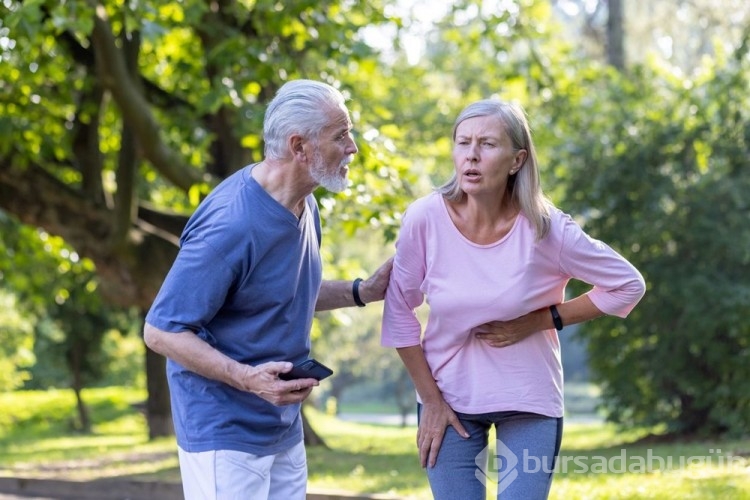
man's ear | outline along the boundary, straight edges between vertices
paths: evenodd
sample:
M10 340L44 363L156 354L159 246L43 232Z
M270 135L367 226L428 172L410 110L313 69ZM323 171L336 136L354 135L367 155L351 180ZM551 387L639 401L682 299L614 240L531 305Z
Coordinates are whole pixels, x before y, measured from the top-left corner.
M289 137L288 142L289 151L294 159L298 161L303 162L307 161L307 157L304 146L306 142L302 136L296 134Z

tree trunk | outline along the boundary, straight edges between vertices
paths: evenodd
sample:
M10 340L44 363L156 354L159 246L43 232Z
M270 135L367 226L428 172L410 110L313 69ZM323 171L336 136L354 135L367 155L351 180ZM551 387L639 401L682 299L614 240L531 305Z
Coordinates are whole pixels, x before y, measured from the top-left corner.
M624 33L624 20L622 0L608 0L609 10L607 28L607 59L609 64L619 70L625 70Z
M408 415L414 408L415 404L414 391L415 393L414 387L410 380L405 368L401 368L401 376L396 380L394 394L394 398L400 413L401 421L401 427L406 427L408 423Z
M88 411L82 397L83 379L80 358L80 351L73 345L69 359L69 367L73 375L72 388L75 394L79 423L80 427L77 429L88 434L91 430L91 424Z
M91 433L91 423L87 408L84 401L83 401L81 388L77 387L73 388L75 394L79 419L80 428L78 430L84 433Z
M174 435L174 430L171 412L170 397L166 374L166 358L146 347L145 362L148 395L146 405L146 415L149 431L149 439Z
M304 441L305 445L309 447L317 446L329 449L323 438L313 429L305 415L304 408L304 403L301 412L302 423L303 425Z

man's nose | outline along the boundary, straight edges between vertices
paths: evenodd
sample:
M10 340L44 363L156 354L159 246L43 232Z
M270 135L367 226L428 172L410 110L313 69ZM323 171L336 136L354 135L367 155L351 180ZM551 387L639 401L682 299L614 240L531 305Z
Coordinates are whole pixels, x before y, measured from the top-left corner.
M354 154L358 153L358 148L355 141L353 137L350 137L350 143L348 147L347 152L349 154Z

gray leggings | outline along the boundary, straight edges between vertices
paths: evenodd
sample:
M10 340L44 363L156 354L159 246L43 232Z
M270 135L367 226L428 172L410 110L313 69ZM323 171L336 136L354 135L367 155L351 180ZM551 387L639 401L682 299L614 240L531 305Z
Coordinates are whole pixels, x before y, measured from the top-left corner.
M550 490L556 458L559 452L562 436L563 419L525 412L508 411L475 415L456 413L462 424L469 434L469 438L461 438L452 427L448 426L435 466L426 470L433 496L437 500L486 500L486 487L489 481L497 483L499 500L543 500L547 498ZM497 442L492 456L488 444L488 435L491 425L495 426ZM417 412L421 415L421 404Z

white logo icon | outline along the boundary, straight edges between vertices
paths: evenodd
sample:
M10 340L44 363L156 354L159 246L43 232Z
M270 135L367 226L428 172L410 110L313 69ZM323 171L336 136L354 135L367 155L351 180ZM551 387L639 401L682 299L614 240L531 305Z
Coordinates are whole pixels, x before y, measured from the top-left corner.
M494 455L487 460L490 449L489 444L479 453L475 459L478 468L475 472L475 476L486 487L488 481L498 483L498 494L506 489L518 476L518 472L516 469L518 462L518 458L501 440L496 439L496 450Z

